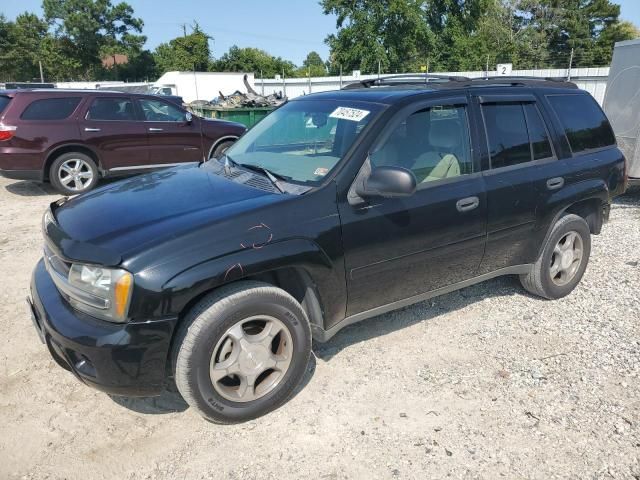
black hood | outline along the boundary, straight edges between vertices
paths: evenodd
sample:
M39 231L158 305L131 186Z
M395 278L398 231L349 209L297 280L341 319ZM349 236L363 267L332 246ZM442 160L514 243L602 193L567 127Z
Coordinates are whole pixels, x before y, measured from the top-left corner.
M215 173L210 169L194 164L190 164L134 177L108 185L62 203L53 203L52 208L56 223L57 237L63 237L65 242L52 238L65 257L74 260L101 263L118 263L127 253L168 238L177 237L205 225L210 225L233 216L277 201L288 196L268 192L229 180ZM97 252L103 252L98 258L77 258L90 256L92 248ZM49 236L56 237L51 230Z

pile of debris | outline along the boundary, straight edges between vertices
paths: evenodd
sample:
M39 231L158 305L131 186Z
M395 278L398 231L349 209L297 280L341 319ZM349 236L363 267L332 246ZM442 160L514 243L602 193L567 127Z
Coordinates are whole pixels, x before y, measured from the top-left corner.
M241 108L264 107L277 107L287 102L287 97L283 96L282 92L275 93L267 96L260 95L252 88L247 79L247 74L244 77L244 84L248 93L237 91L230 95L225 96L222 92L219 92L219 97L209 102L198 100L191 103L191 107L210 107L226 109Z

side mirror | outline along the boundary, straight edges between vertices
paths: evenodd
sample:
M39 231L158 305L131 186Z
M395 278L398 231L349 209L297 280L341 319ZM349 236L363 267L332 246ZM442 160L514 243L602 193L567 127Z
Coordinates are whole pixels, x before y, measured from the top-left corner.
M401 167L387 166L375 168L370 175L361 186L356 189L356 194L363 198L380 196L386 198L408 197L415 193L417 186L415 175L409 170Z
M192 113L187 111L185 114L185 120L187 124L191 124L193 117Z

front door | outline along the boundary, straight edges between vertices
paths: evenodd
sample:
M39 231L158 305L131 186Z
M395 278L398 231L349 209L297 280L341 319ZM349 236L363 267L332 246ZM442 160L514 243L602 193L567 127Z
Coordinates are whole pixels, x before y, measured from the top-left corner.
M149 149L149 162L151 166L189 162L197 162L204 160L200 120L194 115L190 123L186 121L186 111L164 100L143 98L138 101L144 117Z
M79 123L81 138L98 154L102 169L107 170L134 167L148 164L148 153L147 134L143 122L137 118L133 102L130 97L103 96L90 99L86 113Z
M483 179L471 146L466 98L456 98L400 114L391 124L378 145L374 147L356 182L370 169L382 166L400 166L411 170L416 177L418 188L414 195L409 198L354 200L352 193L339 204L342 226L348 289L348 315L363 312L459 282L474 276L483 256L486 230L486 197Z

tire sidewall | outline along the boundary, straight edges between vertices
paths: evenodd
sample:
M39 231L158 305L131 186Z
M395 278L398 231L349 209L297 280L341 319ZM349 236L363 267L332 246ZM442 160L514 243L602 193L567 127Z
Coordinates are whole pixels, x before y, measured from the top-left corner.
M572 217L563 219L556 225L550 236L541 261L541 266L542 270L540 279L544 290L547 292L550 298L561 298L571 293L581 280L587 268L590 255L591 245L591 236L589 228L586 222L581 218L573 215ZM579 234L583 242L583 254L580 266L573 279L565 285L559 286L552 281L549 269L554 249L559 240L570 231L574 231Z
M98 169L93 159L87 155L83 153L70 152L60 155L52 164L49 173L49 181L58 191L66 195L78 195L90 191L97 185L99 174ZM90 184L83 191L75 191L68 189L63 185L61 183L58 178L58 172L62 164L66 161L73 158L81 159L89 165L93 174L93 178Z
M200 323L196 341L188 359L181 359L182 350L178 352L178 365L182 364L181 360L187 360L191 367L187 381L199 409L207 414L207 418L217 421L232 423L248 420L262 415L278 407L287 400L305 373L309 358L311 342L310 330L302 309L292 305L287 305L279 298L260 292L222 309L217 309L215 305L201 314L195 321ZM259 315L269 315L282 321L289 330L293 341L293 351L291 364L283 379L279 383L276 388L261 398L245 403L227 400L216 392L210 378L210 363L214 350L220 339L231 326L244 319Z

